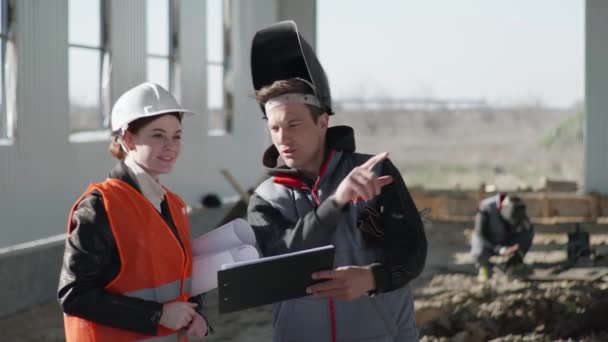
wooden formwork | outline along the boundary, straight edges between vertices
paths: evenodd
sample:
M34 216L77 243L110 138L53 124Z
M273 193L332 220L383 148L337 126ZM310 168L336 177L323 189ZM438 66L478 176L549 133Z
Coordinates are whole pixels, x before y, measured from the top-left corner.
M532 192L520 191L510 193L521 197L525 202L528 209L528 214L533 222L550 224L555 223L585 222L608 223L608 197L595 194L578 194L570 192ZM455 221L470 220L474 217L479 201L495 194L478 191L452 191L412 189L411 194L419 210L426 208L431 208L430 218L437 220Z

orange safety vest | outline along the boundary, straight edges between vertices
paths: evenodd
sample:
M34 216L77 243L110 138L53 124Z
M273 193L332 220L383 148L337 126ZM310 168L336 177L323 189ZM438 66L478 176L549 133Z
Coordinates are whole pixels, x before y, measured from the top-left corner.
M76 206L95 189L101 193L121 262L120 272L104 289L109 292L164 303L178 301L187 301L190 295L192 261L188 220L185 203L174 193L167 191L165 197L174 223L183 244L183 249L174 233L150 202L138 191L126 183L117 179L107 179L104 183L91 184L88 188L72 207L68 221L68 234L71 233L71 221ZM114 328L71 315L64 314L64 323L67 342L86 342L160 341L187 342L186 333L171 330L159 325L156 337Z

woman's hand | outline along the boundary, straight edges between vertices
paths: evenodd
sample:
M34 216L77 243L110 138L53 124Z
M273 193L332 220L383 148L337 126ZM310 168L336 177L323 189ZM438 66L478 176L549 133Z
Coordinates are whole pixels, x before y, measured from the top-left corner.
M194 309L199 304L187 302L172 302L172 303L163 304L162 315L160 319L159 324L167 328L174 330L178 330L185 327L189 325L192 321L196 313Z
M188 335L192 337L201 338L205 337L207 333L208 327L206 319L199 314L200 313L195 313L195 314L187 331Z

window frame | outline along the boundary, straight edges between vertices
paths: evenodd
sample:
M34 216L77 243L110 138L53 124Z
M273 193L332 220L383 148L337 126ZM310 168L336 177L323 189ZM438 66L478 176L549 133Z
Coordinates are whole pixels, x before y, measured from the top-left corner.
M15 113L9 113L7 103L7 79L6 66L8 62L7 60L6 51L8 46L8 42L12 40L13 36L14 4L9 0L0 0L0 5L2 8L2 14L0 20L0 25L1 29L0 34L0 68L2 68L0 76L1 87L0 96L0 145L8 145L12 144L16 132L15 127L16 122Z
M145 53L146 59L145 61L146 65L146 78L148 78L148 62L150 58L161 59L167 60L168 64L168 73L167 78L168 82L167 87L170 92L174 93L178 82L176 72L177 68L179 44L178 26L177 23L178 21L176 16L178 12L176 7L177 5L175 0L167 0L168 27L166 28L168 32L168 45L167 55L149 52L147 44ZM148 21L147 11L148 1L146 0L145 4L146 6L146 43L148 38L147 19Z
M98 98L99 104L96 128L86 129L78 129L73 130L72 123L69 123L70 131L70 141L75 142L85 142L89 140L89 137L96 137L91 140L105 140L105 132L109 130L110 120L108 107L109 105L106 97L109 93L110 80L106 78L110 77L108 69L110 64L107 59L110 58L109 49L109 7L110 5L108 0L99 0L99 15L100 35L99 46L76 43L71 43L69 39L69 23L68 26L68 96L69 119L71 122L72 112L72 102L70 98L70 90L69 73L70 63L69 56L71 49L77 49L89 51L95 51L99 53L99 87ZM68 16L70 16L69 7L68 2Z
M228 91L227 82L227 78L229 71L230 61L232 58L232 48L233 44L232 40L233 20L232 10L233 4L233 0L222 0L222 28L221 32L222 36L222 56L221 60L213 60L209 58L208 44L206 47L206 70L207 77L206 81L207 111L208 116L207 121L208 125L207 130L207 135L212 136L222 136L227 135L233 132L234 112L234 95ZM216 67L221 67L222 71L222 82L221 82L223 102L221 108L211 108L209 104L209 71L211 66ZM222 123L221 127L212 127L213 119L213 113L219 110L219 117ZM206 13L206 16L209 17L210 13Z

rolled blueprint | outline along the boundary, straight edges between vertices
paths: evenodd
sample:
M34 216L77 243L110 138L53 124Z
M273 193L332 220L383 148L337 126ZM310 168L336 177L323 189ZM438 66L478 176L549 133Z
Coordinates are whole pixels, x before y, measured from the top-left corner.
M242 245L230 249L209 254L198 255L193 258L192 283L192 294L197 295L208 291L217 288L218 281L217 277L217 273L222 267L222 265L246 261L254 260L259 258L259 254L256 248L251 245Z
M215 253L228 250L243 245L250 245L255 246L256 242L255 236L252 227L244 220L239 218L225 224L191 241L192 252L193 256Z
M259 258L259 254L255 246L256 240L252 227L244 220L239 218L225 224L191 241L193 258L192 281L192 294L195 295L211 290L217 287L217 273L224 264L254 260Z

